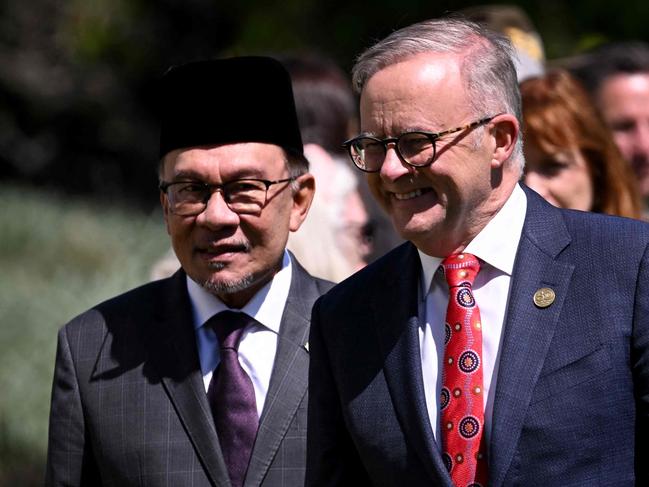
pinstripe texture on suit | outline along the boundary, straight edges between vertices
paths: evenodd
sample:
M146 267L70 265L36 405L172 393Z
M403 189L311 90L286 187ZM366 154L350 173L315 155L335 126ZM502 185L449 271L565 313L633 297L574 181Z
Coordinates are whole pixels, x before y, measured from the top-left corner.
M46 485L165 486L230 486L201 377L191 319L191 312L184 272L180 271L171 278L148 284L99 305L71 321L60 330L52 396ZM245 482L246 486L294 486L303 484L305 461L308 353L306 347L312 303L332 284L313 278L294 261L291 287L281 324L277 352L266 401Z

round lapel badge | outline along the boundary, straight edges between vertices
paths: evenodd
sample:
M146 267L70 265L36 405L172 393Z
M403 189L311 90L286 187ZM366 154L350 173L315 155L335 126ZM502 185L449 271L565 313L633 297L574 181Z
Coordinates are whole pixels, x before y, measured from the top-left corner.
M537 290L534 295L533 300L535 305L540 308L545 308L551 305L554 301L556 297L555 292L550 288L545 287Z

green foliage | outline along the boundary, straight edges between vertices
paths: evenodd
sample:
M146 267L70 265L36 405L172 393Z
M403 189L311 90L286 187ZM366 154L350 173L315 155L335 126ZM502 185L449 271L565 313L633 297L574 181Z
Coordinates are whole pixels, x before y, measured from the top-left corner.
M238 2L191 0L183 2L151 0L29 0L9 0L0 4L0 51L4 61L0 66L0 180L17 180L88 196L132 198L145 208L157 203L155 185L144 191L155 170L157 137L156 111L161 103L156 98L156 81L169 66L196 59L248 54L276 54L316 52L330 57L348 73L356 57L374 41L405 25L477 5L498 4L502 1L438 0L430 3L413 0L378 0L370 4L340 0L321 2L310 0L242 0ZM612 4L604 0L520 0L509 2L519 6L529 15L543 39L549 60L570 57L605 41L630 39L649 40L649 32L645 27L649 4L646 0L629 0Z
M151 265L169 248L160 213L149 216L128 212L124 209L85 205L82 201L71 202L51 193L36 192L33 188L0 186L0 267L2 271L0 282L0 435L0 485L41 485L47 434L47 423L57 330L72 317L95 304L148 280Z

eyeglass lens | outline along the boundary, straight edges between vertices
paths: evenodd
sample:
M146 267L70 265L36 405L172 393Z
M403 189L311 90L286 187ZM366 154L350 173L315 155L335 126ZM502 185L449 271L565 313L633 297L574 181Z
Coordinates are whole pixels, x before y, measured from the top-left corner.
M226 203L233 212L240 213L260 213L266 202L267 187L262 181L248 180L236 180L226 183L216 189L221 192ZM199 214L205 209L215 187L203 183L189 182L180 182L168 185L167 193L173 212L182 216L186 216Z
M435 156L435 144L432 138L424 134L414 132L403 134L396 140L395 148L399 156L407 163L414 166L424 166L429 164ZM384 141L368 137L362 137L353 141L350 147L350 151L353 161L360 169L368 171L378 171L384 161L387 151L387 144L391 141Z

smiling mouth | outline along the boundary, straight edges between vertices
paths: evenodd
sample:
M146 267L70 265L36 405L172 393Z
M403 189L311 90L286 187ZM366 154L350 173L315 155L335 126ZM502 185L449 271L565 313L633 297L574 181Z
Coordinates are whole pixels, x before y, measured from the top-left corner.
M395 199L402 201L406 200L410 200L430 191L431 189L424 188L420 188L406 193L392 193Z

